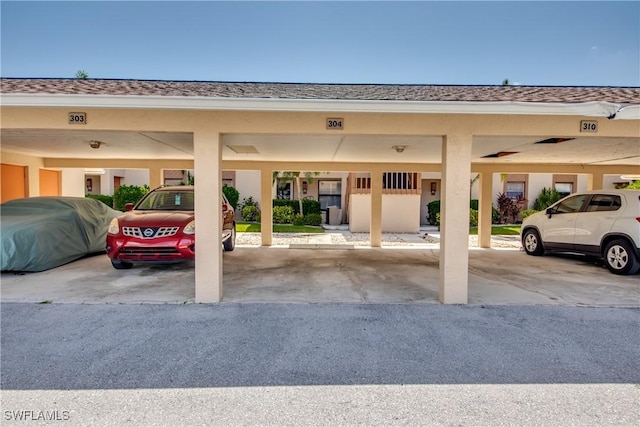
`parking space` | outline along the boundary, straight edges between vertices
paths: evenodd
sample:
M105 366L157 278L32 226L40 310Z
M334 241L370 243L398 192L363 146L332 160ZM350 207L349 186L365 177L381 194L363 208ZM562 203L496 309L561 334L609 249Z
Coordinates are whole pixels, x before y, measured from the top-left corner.
M328 250L315 248L293 249L282 247L241 247L224 255L224 302L335 303L405 303L438 304L439 270L439 248L418 245L377 248L335 248ZM637 276L619 276L611 274L602 266L580 257L562 256L529 257L517 248L471 249L469 259L469 304L552 305L618 307L640 307L640 282ZM113 270L106 256L98 254L45 272L24 274L2 273L0 288L2 302L73 303L163 303L180 304L194 302L194 264L190 263L162 266L135 266L130 270Z

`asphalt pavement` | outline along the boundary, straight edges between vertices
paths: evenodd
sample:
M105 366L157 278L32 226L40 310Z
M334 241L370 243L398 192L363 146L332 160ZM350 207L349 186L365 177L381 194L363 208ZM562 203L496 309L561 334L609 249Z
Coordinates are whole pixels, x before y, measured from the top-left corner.
M3 425L25 425L26 418L58 417L51 425L534 425L640 425L640 310L636 308L541 306L455 306L412 304L190 304L178 305L1 303L1 376Z

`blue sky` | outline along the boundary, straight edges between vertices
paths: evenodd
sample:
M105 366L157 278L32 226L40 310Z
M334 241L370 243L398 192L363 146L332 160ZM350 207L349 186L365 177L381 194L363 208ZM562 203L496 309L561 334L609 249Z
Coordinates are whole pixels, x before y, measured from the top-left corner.
M2 0L1 5L1 76L6 77L74 77L79 68L86 70L91 78L233 81L410 84L501 84L504 78L521 85L569 85L640 86L640 1L565 2L516 1L494 2L360 2L166 2L152 1L130 2L14 2Z

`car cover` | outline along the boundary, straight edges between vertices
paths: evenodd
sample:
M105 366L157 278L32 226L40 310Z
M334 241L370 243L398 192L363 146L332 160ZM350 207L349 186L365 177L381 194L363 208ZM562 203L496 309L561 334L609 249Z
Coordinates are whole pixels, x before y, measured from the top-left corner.
M34 272L47 270L75 260L88 254L105 251L106 232L110 221L122 213L94 199L78 197L34 197L9 201L0 205L2 250L1 271L21 271Z

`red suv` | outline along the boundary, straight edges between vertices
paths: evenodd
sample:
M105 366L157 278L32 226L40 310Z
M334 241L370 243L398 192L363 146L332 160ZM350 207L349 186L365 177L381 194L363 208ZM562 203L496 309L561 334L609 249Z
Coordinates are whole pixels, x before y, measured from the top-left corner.
M112 220L109 226L106 241L106 250L114 269L127 269L132 267L133 263L170 263L191 260L195 258L195 228L194 205L194 190L192 186L172 186L157 188L150 192L134 206L128 205L124 214ZM234 210L223 194L222 211L223 216L222 239L225 251L234 251L236 234Z

